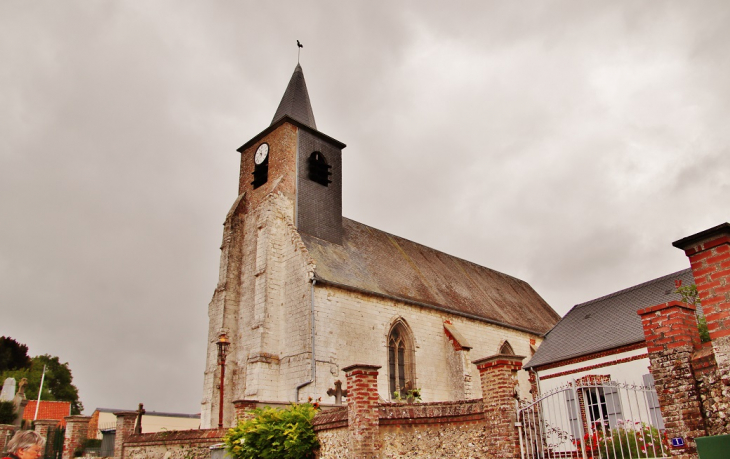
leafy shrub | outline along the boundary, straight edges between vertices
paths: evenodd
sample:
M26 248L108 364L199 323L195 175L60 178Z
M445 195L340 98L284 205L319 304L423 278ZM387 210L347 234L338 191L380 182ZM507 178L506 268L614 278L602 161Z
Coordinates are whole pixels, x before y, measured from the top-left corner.
M303 404L292 404L288 409L278 409L267 407L253 410L254 418L240 422L237 427L230 429L224 439L229 454L235 459L307 459L314 458L314 451L320 446L312 425L312 420L316 412L316 407L309 403Z

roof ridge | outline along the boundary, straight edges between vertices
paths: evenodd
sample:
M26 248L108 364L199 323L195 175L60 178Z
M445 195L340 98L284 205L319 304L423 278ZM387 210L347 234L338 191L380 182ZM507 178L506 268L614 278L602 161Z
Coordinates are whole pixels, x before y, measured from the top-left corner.
M691 268L687 268L682 270L659 277L627 288L616 292L611 293L601 297L593 299L583 303L576 304L571 310L592 304L607 299L622 295L631 291L639 289L651 284L659 282L686 272L691 271Z

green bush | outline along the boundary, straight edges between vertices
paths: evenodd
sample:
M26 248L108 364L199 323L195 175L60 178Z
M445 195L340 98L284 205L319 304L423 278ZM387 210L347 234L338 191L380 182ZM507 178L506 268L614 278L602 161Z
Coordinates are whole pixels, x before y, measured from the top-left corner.
M11 401L0 401L0 424L13 424L15 420L16 416L15 412L14 403Z
M292 404L288 409L260 408L253 410L254 418L240 422L237 427L230 429L224 439L228 451L233 458L240 459L307 459L314 458L314 451L320 446L312 425L312 421L317 409L311 404Z

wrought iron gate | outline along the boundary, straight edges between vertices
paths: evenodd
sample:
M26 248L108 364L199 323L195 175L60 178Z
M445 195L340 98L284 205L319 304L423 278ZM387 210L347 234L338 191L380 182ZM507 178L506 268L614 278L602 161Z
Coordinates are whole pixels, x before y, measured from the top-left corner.
M517 415L522 459L563 458L629 458L633 459L670 457L655 389L648 385L622 384L613 382L591 383L574 381L554 389L542 395L532 402L519 405Z
M65 428L58 427L60 428L53 428L48 431L48 435L44 457L44 459L61 459L62 457L65 432Z

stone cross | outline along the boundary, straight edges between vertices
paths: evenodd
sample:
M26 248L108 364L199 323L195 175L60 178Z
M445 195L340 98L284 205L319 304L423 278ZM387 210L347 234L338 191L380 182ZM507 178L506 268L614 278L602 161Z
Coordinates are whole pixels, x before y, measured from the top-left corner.
M327 395L335 397L335 405L342 405L342 397L347 397L347 389L342 390L342 383L340 380L336 380L334 384L336 385L334 389L331 388L327 390Z
M142 432L142 416L147 412L144 408L142 403L140 403L138 409L137 411L136 409L137 415L137 419L136 424L134 430L134 434L141 434Z

